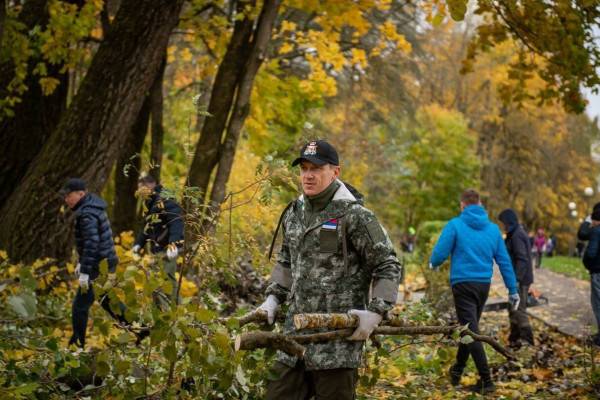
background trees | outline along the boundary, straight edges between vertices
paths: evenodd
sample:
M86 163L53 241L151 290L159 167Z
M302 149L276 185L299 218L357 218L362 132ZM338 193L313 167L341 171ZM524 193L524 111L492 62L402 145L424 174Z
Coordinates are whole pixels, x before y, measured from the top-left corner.
M279 3L247 1L186 1L162 16L171 18L147 36L154 43L128 43L145 28L133 31L134 11L123 1L30 0L5 4L0 64L3 72L0 98L3 159L0 163L4 190L0 198L4 220L0 234L0 243L16 259L67 255L70 244L59 239L67 236L55 192L68 175L84 175L93 190L106 189L117 230L133 228L136 203L131 199L139 169L148 169L174 188L195 187L195 209L207 218L196 234L215 238L222 203L237 189L230 177L257 166L260 158L287 160L302 141L313 136L328 137L343 150L346 177L382 206L382 213L398 231L430 219L448 218L453 211L452 200L466 184L478 186L486 193L491 212L509 205L518 208L529 225L570 225L564 206L572 188L592 185L596 172L588 148L598 134L590 120L567 113L583 109L579 88L596 86L597 47L591 45L598 8L586 2L479 2L469 11L465 1L368 1L334 4L299 0ZM261 187L261 198L277 208L291 195L291 185L269 180L272 185ZM259 158L249 166L234 161L241 150ZM142 56L142 46L150 62L142 66ZM448 168L463 159L465 168Z

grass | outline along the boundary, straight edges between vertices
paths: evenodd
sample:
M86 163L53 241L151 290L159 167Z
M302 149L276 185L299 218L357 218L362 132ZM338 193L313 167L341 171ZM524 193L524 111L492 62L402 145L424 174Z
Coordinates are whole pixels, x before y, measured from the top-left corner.
M546 257L542 258L542 268L546 268L554 272L564 275L584 280L589 280L589 274L587 270L580 259L576 257L555 256L553 257Z

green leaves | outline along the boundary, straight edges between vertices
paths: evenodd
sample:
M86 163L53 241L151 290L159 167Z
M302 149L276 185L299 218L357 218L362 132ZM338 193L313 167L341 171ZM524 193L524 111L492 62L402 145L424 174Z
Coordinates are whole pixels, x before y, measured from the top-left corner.
M451 16L453 20L458 21L463 21L464 17L467 10L468 0L446 0L447 5Z
M31 319L35 316L37 309L37 300L34 295L25 292L18 295L13 296L9 297L8 302L14 312L23 318L27 319Z

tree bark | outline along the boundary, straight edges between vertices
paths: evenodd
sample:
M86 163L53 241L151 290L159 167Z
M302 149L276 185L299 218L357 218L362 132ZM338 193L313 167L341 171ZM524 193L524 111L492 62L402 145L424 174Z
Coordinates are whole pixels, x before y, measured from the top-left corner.
M9 196L16 188L25 174L30 164L57 125L60 118L65 110L68 92L68 75L61 72L62 64L53 64L47 63L48 77L59 79L59 84L51 95L45 97L39 84L39 77L33 75L33 71L40 58L36 57L28 61L28 70L25 82L28 89L21 97L21 102L15 105L13 109L15 116L0 118L0 155L0 185L3 189L0 193L0 209ZM26 28L27 32L37 27L44 28L48 22L49 18L47 6L47 0L30 0L25 3L18 19ZM15 65L9 61L0 65L0 98L7 97L9 84L15 76ZM82 1L73 1L75 5ZM1 5L2 11L6 8Z
M113 212L112 225L113 233L118 233L130 230L135 230L137 217L137 200L135 196L141 165L141 160L140 155L148 130L150 115L150 99L148 95L145 100L134 125L131 130L121 153L117 161L115 173L115 194Z
M281 3L281 0L265 0L252 43L252 49L245 67L239 86L235 102L224 143L221 147L217 171L211 193L209 209L212 215L205 220L203 232L207 234L214 228L220 211L220 205L224 201L226 188L235 156L236 149L244 122L250 110L250 100L255 77L266 56L267 48L270 41L273 26L278 14L278 10Z
M0 0L0 49L2 46L3 34L5 25L6 15L6 0Z
M69 108L29 169L18 188L10 197L0 212L3 217L3 222L0 227L0 248L6 249L14 260L30 261L43 256L62 258L69 253L70 247L65 237L68 230L58 211L62 199L56 194L67 176L79 176L86 180L91 191L99 192L104 185L126 137L140 111L143 101L155 78L165 53L170 33L177 23L184 0L124 0L115 17L107 36L100 46L80 87Z
M163 109L164 105L163 92L163 86L164 74L166 66L166 56L162 62L159 72L154 82L150 91L151 125L151 165L150 174L160 183L161 170L163 155L164 127L163 126Z
M204 200L207 193L211 176L219 157L218 153L225 127L230 114L238 81L246 62L254 21L246 17L235 22L233 33L226 52L216 74L212 90L208 111L210 115L205 121L196 148L188 176L188 185L199 189L200 193L199 203L204 204ZM238 12L243 12L245 6L254 3L254 1L237 1Z

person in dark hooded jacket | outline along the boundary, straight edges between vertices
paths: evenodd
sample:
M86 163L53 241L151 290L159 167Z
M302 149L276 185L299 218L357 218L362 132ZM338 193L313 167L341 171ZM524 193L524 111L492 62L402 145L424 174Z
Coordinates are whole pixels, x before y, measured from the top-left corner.
M591 220L588 238L589 238L589 244L583 256L583 261L584 265L588 270L590 274L591 292L591 304L596 319L597 327L599 332L592 336L592 341L596 346L600 346L600 207L595 209L591 216Z
M73 333L69 343L85 347L85 342L89 310L95 299L92 282L100 275L99 265L103 260L107 261L109 273L115 272L118 260L115 250L110 223L106 214L106 203L96 195L87 192L85 182L78 178L72 178L67 181L61 191L66 204L75 214L75 235L77 252L80 258L75 271L78 276L79 287L72 306L72 317ZM123 323L129 325L124 316L124 306L119 303L119 312L115 313L111 308L108 296L104 292L101 296L101 305L112 317Z
M175 200L166 195L161 185L150 175L142 175L138 181L138 193L145 201L144 227L139 233L132 249L133 253L138 253L149 243L152 254L162 261L165 273L172 284L172 298L177 298L177 282L176 278L177 258L182 248L184 241L184 229L183 210Z
M519 347L522 340L532 345L534 344L534 338L530 322L526 312L528 292L530 286L533 282L533 274L531 254L531 247L528 235L519 223L517 215L515 211L511 209L505 209L499 215L499 219L503 225L506 236L505 243L512 262L518 284L520 298L523 299L516 310L509 307L510 327L509 343L513 347Z

